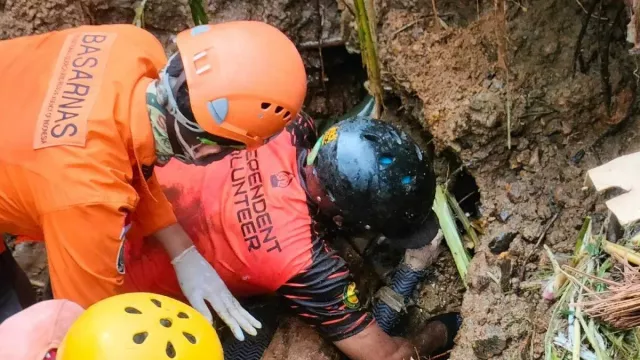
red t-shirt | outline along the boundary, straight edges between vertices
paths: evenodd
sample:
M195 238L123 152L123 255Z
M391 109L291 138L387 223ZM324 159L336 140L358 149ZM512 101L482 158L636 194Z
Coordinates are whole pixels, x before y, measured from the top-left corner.
M236 151L219 161L204 167L186 165L174 159L164 167L155 169L157 176L168 198L172 203L179 222L194 242L197 248L216 270L234 294L251 295L273 292L311 263L311 219L307 206L306 195L299 181L295 146L291 146L291 135L284 131L267 145L253 151ZM150 238L142 242L130 241L126 251L126 278L140 287L162 291L179 296L181 291L167 255L161 245ZM155 282L160 277L163 282Z
M302 115L269 143L254 151L236 151L223 159L203 167L185 165L175 160L170 161L164 168L156 168L156 175L174 209L179 222L194 242L197 248L215 269L233 294L237 297L274 293L281 295L290 308L329 339L335 341L354 335L371 323L372 316L361 309L357 299L355 286L345 262L326 243L327 232L321 230L311 215L315 213L302 186L300 167L317 138L312 119ZM163 294L185 301L169 258L162 246L155 240L129 238L125 246L125 288L130 291L145 291Z

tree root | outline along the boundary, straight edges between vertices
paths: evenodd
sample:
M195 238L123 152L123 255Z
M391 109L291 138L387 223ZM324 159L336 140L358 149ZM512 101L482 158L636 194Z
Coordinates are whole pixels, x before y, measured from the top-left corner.
M599 0L593 0L590 4L586 14L583 18L582 28L579 33L575 48L573 66L573 75L575 75L576 69L576 63L578 63L580 68L580 72L584 73L587 71L582 53L581 45L587 29L589 22L597 4L599 3Z
M610 81L609 62L609 58L610 44L612 39L612 35L616 25L620 18L625 6L624 3L620 3L616 11L616 16L614 17L613 24L604 31L600 37L599 41L600 53L600 71L602 88L607 115L611 116L612 89Z

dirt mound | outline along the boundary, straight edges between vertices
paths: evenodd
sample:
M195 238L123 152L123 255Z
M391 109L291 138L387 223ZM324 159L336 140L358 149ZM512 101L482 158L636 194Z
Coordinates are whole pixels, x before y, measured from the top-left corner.
M576 2L540 1L532 3L508 2L507 7L507 53L509 76L498 65L496 20L491 3L470 3L466 6L452 1L437 1L438 13L448 29L434 27L431 1L378 1L380 27L379 48L386 84L411 107L413 114L432 135L439 154L455 154L474 178L480 190L479 214L486 227L481 246L472 263L470 286L463 303L464 326L451 359L498 358L538 358L542 352L540 332L544 332L548 306L540 301L539 280L547 268L535 247L548 222L555 220L546 233L546 243L559 253L570 253L584 216L595 210L596 197L583 188L584 171L623 153L637 149L637 123L627 124L625 131L605 137L600 136L612 130L612 125L626 119L634 100L636 83L633 60L627 53L622 22L611 25L619 8L617 3L604 8L607 19L598 30L593 19L583 41L581 54L587 63L586 70L573 72L575 46L585 12ZM612 96L611 116L606 113L599 60L605 49L603 38L611 40L608 63ZM511 149L507 148L507 117L511 122Z

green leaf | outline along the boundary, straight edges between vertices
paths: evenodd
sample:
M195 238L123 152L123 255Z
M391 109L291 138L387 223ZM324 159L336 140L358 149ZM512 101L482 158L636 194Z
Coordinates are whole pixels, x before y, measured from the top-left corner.
M189 0L189 5L191 10L192 16L193 21L196 26L199 25L208 24L209 22L207 14L202 0Z
M451 207L462 224L466 232L472 240L474 245L474 249L478 249L480 243L477 235L469 220L459 205L455 197L445 190L445 193L450 206Z
M445 191L441 184L436 187L435 201L434 199L433 209L436 214L446 242L453 256L456 266L466 288L467 287L466 280L468 270L471 257L469 255L464 247L456 225L455 220L446 198Z
M574 254L578 257L582 253L585 242L588 244L587 237L591 235L591 219L588 215L585 219L577 237L576 245L574 250Z

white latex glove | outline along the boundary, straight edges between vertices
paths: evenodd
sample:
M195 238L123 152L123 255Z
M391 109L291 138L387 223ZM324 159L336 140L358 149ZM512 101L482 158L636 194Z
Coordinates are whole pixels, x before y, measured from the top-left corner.
M238 340L243 341L245 337L242 330L253 336L257 334L257 329L261 329L261 323L257 320L244 309L230 292L215 270L202 256L195 247L191 246L172 260L173 264L181 289L193 307L205 316L210 323L214 320L205 302L206 299L218 315L229 327Z

